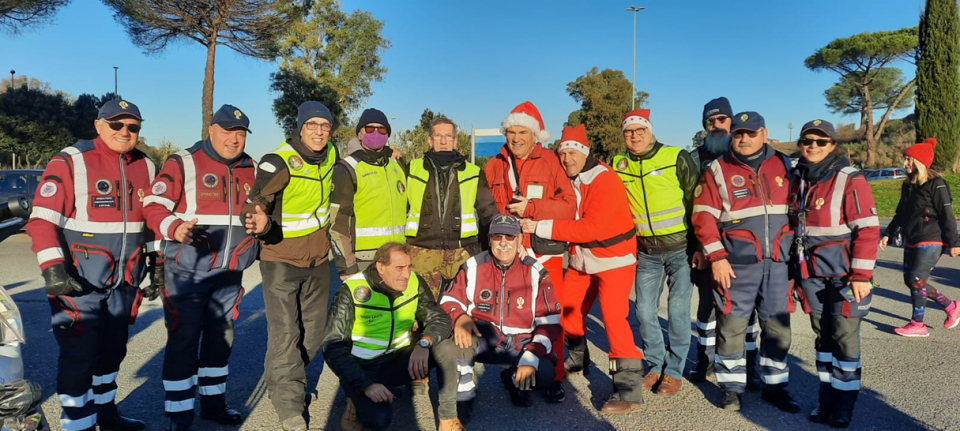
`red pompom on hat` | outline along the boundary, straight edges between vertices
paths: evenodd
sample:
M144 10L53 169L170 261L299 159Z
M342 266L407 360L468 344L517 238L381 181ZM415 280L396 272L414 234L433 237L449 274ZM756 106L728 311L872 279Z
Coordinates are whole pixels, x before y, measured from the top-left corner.
M934 149L937 144L937 140L931 137L926 139L924 142L915 144L906 149L903 154L911 157L922 164L929 169L933 162L934 156Z
M584 124L579 125L574 127L564 126L561 139L556 152L569 148L575 149L586 155L589 155L590 148L587 138Z
M506 134L506 129L513 126L520 126L525 127L532 131L536 137L538 142L544 143L549 140L550 136L545 129L544 123L540 113L536 106L529 101L525 101L514 108L508 116L503 121L501 125L501 133Z
M648 109L635 109L625 114L624 118L621 124L621 131L625 130L627 126L635 124L643 125L651 134L653 126L650 120L650 115L651 111Z

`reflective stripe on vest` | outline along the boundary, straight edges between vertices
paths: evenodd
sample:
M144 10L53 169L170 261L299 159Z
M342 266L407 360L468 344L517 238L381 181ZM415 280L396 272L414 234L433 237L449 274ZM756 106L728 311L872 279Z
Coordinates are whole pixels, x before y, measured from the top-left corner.
M370 359L393 352L410 344L412 329L418 304L419 278L412 272L405 290L392 302L389 297L370 288L362 272L352 276L345 281L354 303L354 318L351 336L352 344L351 355L364 359Z
M314 232L325 226L329 223L331 201L330 197L332 188L332 171L336 161L336 151L332 143L328 142L327 147L327 156L321 165L307 164L295 149L284 142L271 153L282 157L286 163L290 174L290 181L283 193L281 222L284 238L302 237Z
M477 166L471 163L465 163L464 169L457 171L457 177L460 193L460 212L458 217L460 228L460 238L468 238L479 234L475 206L480 170ZM430 172L424 168L423 159L414 159L410 165L410 177L408 182L407 197L410 209L407 215L405 235L411 237L415 237L419 230L421 211L424 199L426 187L429 182ZM440 188L438 184L433 194L434 199L439 199Z
M683 200L683 191L680 185L676 170L676 162L682 148L662 146L652 158L639 161L631 160L629 154L618 155L614 159L615 170L626 187L638 236L648 237L686 231L689 227L685 218L686 212Z
M353 169L357 188L354 197L354 212L355 216L354 241L355 251L366 251L375 250L387 242L405 243L405 229L407 215L406 184L406 177L397 160L390 159L386 166L375 166L348 156L343 162Z
M722 202L722 210L718 218L719 222L727 222L761 216L784 215L788 213L788 205L784 204L772 205L763 205L763 204L732 210L732 203L730 195L728 192L727 184L721 163L712 163L710 169L710 173L713 177L714 181L717 186L717 190ZM702 212L705 208L697 208Z

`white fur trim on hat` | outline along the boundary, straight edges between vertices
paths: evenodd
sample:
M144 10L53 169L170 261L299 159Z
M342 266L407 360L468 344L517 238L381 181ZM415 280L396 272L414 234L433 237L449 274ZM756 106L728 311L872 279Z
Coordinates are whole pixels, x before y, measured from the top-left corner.
M501 133L506 134L506 129L513 126L519 126L526 127L534 133L537 139L537 142L546 143L550 138L549 133L545 130L540 128L540 124L538 120L532 116L521 112L512 112L503 121L501 125Z
M566 148L571 148L579 151L586 155L589 155L590 148L585 145L577 141L573 140L568 140L560 143L557 148L558 152Z
M621 131L625 130L627 126L631 125L636 124L642 125L647 128L650 133L654 132L652 131L653 127L651 122L647 119L643 117L639 116L629 116L624 119L621 124Z

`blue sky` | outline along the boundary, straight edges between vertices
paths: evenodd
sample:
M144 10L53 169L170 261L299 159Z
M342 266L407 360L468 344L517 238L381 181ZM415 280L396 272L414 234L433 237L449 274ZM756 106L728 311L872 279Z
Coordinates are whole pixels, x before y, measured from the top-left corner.
M541 109L547 129L557 138L569 113L579 107L565 92L566 85L594 66L623 70L629 79L632 70L633 16L624 9L632 4L648 8L638 14L636 86L650 93L651 120L660 142L686 147L701 125L702 104L715 96L728 96L735 111L756 110L766 118L771 138L788 140L787 122L794 120L796 134L803 122L816 118L853 123L857 119L830 114L824 106L823 91L838 79L832 72L814 73L803 67L803 59L833 39L863 32L890 30L916 25L923 0L762 1L742 0L738 2L657 0L636 3L604 1L507 1L455 2L345 0L344 10L364 9L385 22L384 34L394 45L382 57L388 71L383 82L372 84L374 94L364 106L382 109L393 120L394 131L415 126L424 108L444 113L464 127L497 127L514 105L529 99ZM75 0L49 24L18 36L0 35L0 71L14 69L76 96L82 93L102 94L113 90L114 66L119 66L119 93L139 105L146 120L142 134L153 145L165 137L183 148L199 139L202 83L206 50L194 41L171 45L161 55L149 56L133 45L102 2L90 0ZM257 159L284 140L270 108L274 95L269 92L269 75L278 64L247 58L221 46L217 54L214 106L229 103L242 108L252 120L247 151ZM902 64L909 79L914 73L912 64Z

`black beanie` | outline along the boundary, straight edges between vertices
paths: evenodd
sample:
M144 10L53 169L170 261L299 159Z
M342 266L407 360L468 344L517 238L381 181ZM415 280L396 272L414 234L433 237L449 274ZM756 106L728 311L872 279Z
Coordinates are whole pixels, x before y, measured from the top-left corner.
M316 101L307 101L298 106L298 110L297 127L298 132L301 132L304 123L312 118L318 117L325 119L333 125L333 119L331 113L327 107L321 103Z
M730 103L726 97L720 97L710 101L704 106L703 113L703 121L705 121L711 116L721 114L732 118L733 112Z
M387 136L391 136L391 127L384 113L374 108L369 108L364 110L360 117L359 121L356 127L356 133L359 134L360 130L365 126L372 123L378 123L383 125L387 130Z

